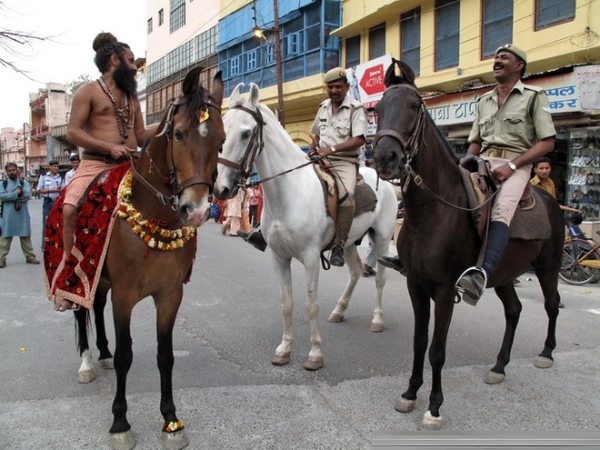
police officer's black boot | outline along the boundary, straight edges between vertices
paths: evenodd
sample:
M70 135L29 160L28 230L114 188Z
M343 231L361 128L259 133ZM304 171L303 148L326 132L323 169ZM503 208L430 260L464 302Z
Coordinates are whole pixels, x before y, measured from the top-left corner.
M481 268L475 266L468 269L463 273L457 282L457 285L463 292L462 300L471 305L475 306L483 294L486 286L488 277L490 276L500 261L509 238L509 229L507 225L502 222L492 222L490 225L484 259Z
M337 225L336 242L332 249L330 260L331 265L342 267L344 264L344 249L353 220L355 207L353 201L339 206L336 227Z
M267 246L267 244L260 228L257 228L252 230L248 233L241 231L243 230L238 230L237 234L244 240L252 245L259 250L264 252Z
M377 262L387 268L393 269L404 275L407 275L401 259L399 256L382 256L377 259Z

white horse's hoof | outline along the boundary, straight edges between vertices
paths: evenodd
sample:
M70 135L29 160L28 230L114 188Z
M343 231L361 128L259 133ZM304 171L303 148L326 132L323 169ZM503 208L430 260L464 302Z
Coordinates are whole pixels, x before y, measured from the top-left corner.
M384 330L384 324L381 322L377 322L379 323L372 322L370 328L371 331L377 333L383 332Z
M99 360L99 363L102 368L106 370L113 369L114 369L114 360L111 356L110 358L107 358Z
M443 421L441 416L435 417L431 415L430 411L427 411L424 415L422 422L418 430L429 431L437 431L441 429Z
M328 319L329 322L334 323L339 323L343 321L344 320L344 316L341 314L332 312Z
M314 371L321 369L324 365L324 359L321 355L321 357L309 357L303 366L305 370Z
M291 352L287 352L282 354L278 354L276 353L274 358L271 361L272 364L277 366L281 366L289 364L291 359Z
M78 383L85 384L89 383L95 380L96 376L94 370L90 369L88 370L78 372L78 376L77 379Z
M484 377L484 382L491 385L498 384L503 382L505 378L505 374L501 374L490 370Z
M401 398L396 402L395 406L395 410L402 413L409 413L413 411L415 407L416 403L416 400L409 400L403 397L399 397Z
M131 450L135 447L136 443L132 430L127 431L122 433L117 433L111 434L111 448L114 450Z
M172 433L164 432L162 434L163 446L168 450L177 450L185 448L189 444L189 440L186 435L184 430L180 430Z
M554 362L552 359L546 357L538 356L534 363L535 367L544 369L549 368L553 366Z

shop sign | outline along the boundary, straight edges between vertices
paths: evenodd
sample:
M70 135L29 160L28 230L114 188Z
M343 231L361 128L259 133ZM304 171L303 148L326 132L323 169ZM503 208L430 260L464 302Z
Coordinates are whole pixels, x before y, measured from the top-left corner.
M577 68L571 73L555 75L533 80L529 80L525 83L544 89L547 95L551 114L578 112L586 110L600 110L600 65ZM425 100L429 112L436 125L441 126L472 123L475 117L477 101L484 94L492 90L493 86L471 91L447 95Z
M381 98L385 89L384 80L385 72L392 62L391 55L385 55L374 59L366 63L357 65L346 70L347 77L350 87L349 94L355 99L361 102L367 108L372 108Z

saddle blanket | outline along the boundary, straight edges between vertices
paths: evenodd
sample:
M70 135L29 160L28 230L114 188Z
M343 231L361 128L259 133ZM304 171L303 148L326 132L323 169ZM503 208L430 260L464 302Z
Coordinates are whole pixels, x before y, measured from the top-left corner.
M59 297L69 300L85 307L91 309L98 284L100 280L103 265L116 215L116 211L119 204L118 191L121 182L130 167L130 163L124 163L102 174L89 191L80 211L76 228L76 237L73 249L67 260L63 262L63 207L65 188L57 200L47 220L45 232L44 260L46 289L48 299L54 301Z

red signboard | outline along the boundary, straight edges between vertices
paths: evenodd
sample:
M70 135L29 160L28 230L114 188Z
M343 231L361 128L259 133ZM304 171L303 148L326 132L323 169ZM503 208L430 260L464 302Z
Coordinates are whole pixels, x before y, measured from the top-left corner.
M385 88L384 83L384 68L383 64L379 64L372 67L367 68L364 73L359 83L359 84L367 95L373 95L384 92Z

